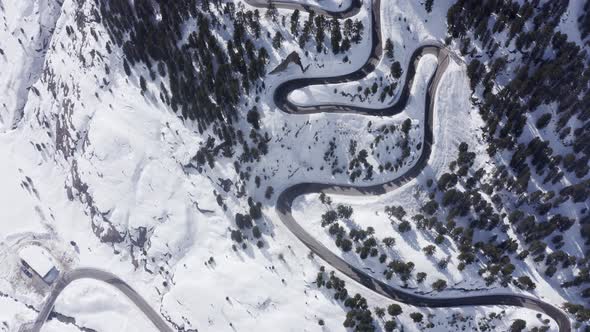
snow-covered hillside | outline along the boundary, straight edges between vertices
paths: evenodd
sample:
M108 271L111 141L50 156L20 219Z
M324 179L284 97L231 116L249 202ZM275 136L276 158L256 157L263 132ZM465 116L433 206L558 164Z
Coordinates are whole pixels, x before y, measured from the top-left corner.
M113 272L140 294L174 331L343 331L351 305L335 297L336 287L322 287L317 278L327 278L335 268L316 256L281 221L277 208L279 193L298 183L377 185L401 176L418 163L428 136L424 118L426 95L440 59L430 53L419 58L406 109L392 117L332 113L288 114L279 110L273 93L280 84L297 78L328 77L347 74L361 67L371 52L371 0L362 1L358 15L334 21L287 8L256 8L246 0L186 1L178 16L170 10L177 5L137 0L130 2L133 13L119 13L124 4L105 0L0 0L0 264L0 332L30 328L54 288L24 266L17 251L28 244L47 248L62 275L85 266ZM386 283L432 297L516 293L533 295L559 308L565 302L584 302L582 295L562 289L559 284L585 272L583 264L557 273L557 279L546 276L533 254L515 263L514 276L530 276L537 288L526 290L517 282L488 284L487 262L481 253L467 266L461 256L465 247L453 239L452 229L467 229L474 219L450 216L451 207L441 207L433 218L446 230L442 235L418 226L426 204L442 197L436 181L457 167L463 141L475 156L466 173L485 170L484 180L492 182L497 167L511 164L507 151L489 158L487 124L480 111L484 87L470 85L470 57L447 32L447 13L454 0L435 0L431 11L421 1L381 0L381 39L391 41L394 56L381 58L375 71L358 81L298 88L287 97L296 105L357 105L370 108L393 104L399 98L414 49L429 42L443 45L454 56L438 83L432 123L434 142L428 163L420 175L401 188L379 196L329 195L334 205L352 206L355 214L340 221L347 231L371 227L377 241L393 237L395 246L378 248L384 260L414 263L412 279L387 276L388 268L374 256L364 259L355 250L344 252L322 220L331 207L316 193L296 198L292 213L300 225L334 253ZM380 309L396 304L335 271L334 276L343 280L351 300L357 292L373 315L369 321L376 330L390 331L393 322L406 331L509 330L512 323L523 319L528 326L557 330L557 322L530 309L498 305L437 309L401 305L402 313L379 316ZM97 280L76 280L60 294L42 331L156 331L143 312L121 293ZM545 129L534 126L542 112L529 113L521 141L544 137L555 151L568 148L574 143L575 129L560 140L554 119ZM558 28L578 44L584 43L576 24L583 7L572 0ZM530 242L508 227L476 231L472 243L515 238L523 250ZM572 256L584 257L584 242L577 224L570 229L564 250ZM337 12L357 3L353 0L293 0ZM269 73L294 51L300 57L301 67L293 64L276 74ZM560 211L570 217L589 203L566 201ZM480 199L508 220L509 208L502 209L491 194ZM334 52L333 36L341 34L351 48ZM550 190L577 183L571 173ZM405 218L389 215L391 207L402 206ZM448 289L433 290L436 280L447 280ZM510 77L501 73L495 83L507 85ZM403 72L395 77L393 63L400 62ZM437 244L433 254L426 255L426 246ZM409 230L399 230L403 220L411 225ZM428 273L421 281L413 276L418 272ZM559 113L551 104L543 112ZM484 53L484 46L474 43L473 48ZM511 197L508 189L500 193L503 199ZM516 72L518 65L509 61L508 67ZM514 49L499 49L509 57ZM563 247L546 249L548 255ZM543 179L532 175L534 185Z

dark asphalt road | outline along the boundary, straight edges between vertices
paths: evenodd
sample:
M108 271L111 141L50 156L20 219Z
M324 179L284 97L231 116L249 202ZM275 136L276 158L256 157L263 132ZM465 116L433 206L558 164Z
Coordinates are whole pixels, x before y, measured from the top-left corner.
M424 118L425 135L420 157L413 167L402 175L385 183L367 186L357 185L336 185L322 182L300 183L287 188L279 194L276 206L276 210L281 220L288 229L314 253L334 268L371 290L395 301L419 307L442 308L452 307L501 305L523 307L544 313L556 321L560 331L571 331L571 323L569 317L557 307L534 297L517 294L499 294L451 297L434 297L418 295L387 284L369 275L332 252L301 227L292 215L292 205L294 200L301 195L323 192L329 194L352 195L381 195L396 189L418 176L428 163L434 138L432 129L433 109L436 92L439 87L440 79L447 68L450 61L457 58L439 43L435 42L423 45L416 49L411 56L406 72L404 84L397 101L393 105L379 109L335 104L331 105L303 106L296 105L289 101L288 96L294 90L308 86L348 82L362 79L375 69L382 55L382 46L380 16L380 0L374 0L371 12L371 53L363 66L354 72L339 76L295 79L284 82L275 89L273 98L276 106L286 113L292 114L331 113L353 113L371 116L390 116L400 113L407 105L417 65L423 54L435 54L438 58L438 67L429 82L426 95ZM352 6L348 8L349 12L337 12L337 17L348 17L357 13L361 6L360 1L353 1ZM302 10L303 6L284 1L272 1L278 7ZM246 0L253 5L267 4L264 0Z
M91 279L104 282L117 289L136 305L138 309L142 311L158 330L164 332L171 332L173 331L162 318L159 313L154 310L144 298L140 295L128 284L114 274L99 269L89 268L79 268L62 274L52 289L36 319L32 327L22 326L20 331L28 331L39 332L52 310L57 299L61 293L71 282L81 279Z

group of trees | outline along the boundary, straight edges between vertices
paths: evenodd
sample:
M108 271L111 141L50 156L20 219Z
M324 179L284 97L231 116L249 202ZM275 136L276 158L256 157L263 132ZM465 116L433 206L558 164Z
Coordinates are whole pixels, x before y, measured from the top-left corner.
M315 283L318 288L324 287L332 292L334 299L342 303L347 311L346 317L343 326L351 330L359 332L371 332L376 330L376 323L369 308L367 300L359 294L352 296L349 295L343 280L337 277L333 271L327 273L324 267L322 266L316 277ZM396 318L404 312L398 303L392 303L385 308L379 307L374 307L374 313L383 323L384 330L388 332L393 332L398 326ZM423 321L424 315L418 312L414 312L409 315L415 323L419 323Z
M554 0L543 3L528 2L522 5L509 0L497 1L485 1L481 4L459 1L448 11L449 34L461 40L467 53L472 53L468 31L484 45L491 58L485 65L475 58L467 68L474 88L481 82L484 88L481 112L487 124L486 128L489 147L488 152L492 155L503 149L518 149L511 163L519 183L518 189L525 191L531 177L527 160L531 160L537 174L545 176L544 183L551 181L555 185L564 175L564 156L557 154L543 141L539 138L532 142L518 143L526 122L525 112L534 113L541 104L557 103L557 116L554 129L561 139L571 137L573 141L569 171L581 180L589 171L590 148L585 143L590 134L584 125L576 127L576 123L587 123L590 118L589 105L590 100L585 92L590 78L590 71L585 61L587 54L576 44L567 40L567 36L554 30L561 16L567 8L567 1ZM509 38L504 42L505 47L514 39L518 51L522 53L520 66L513 70L516 74L509 84L500 87L494 86L495 78L506 70L507 62L505 56L493 56L501 44L498 34L505 30L509 30ZM536 124L540 128L546 127L553 117L547 113L539 117ZM491 31L487 28L491 17L496 17ZM531 21L532 29L525 29L525 21ZM550 50L551 55L546 57L546 50ZM500 88L500 92L494 92L493 88ZM490 17L489 13L497 14Z
M551 278L557 269L576 266L583 271L587 262L560 250L564 242L562 233L568 231L576 221L554 211L565 201L586 202L590 194L589 166L590 154L590 95L587 90L590 77L586 52L555 29L567 7L567 1L559 0L520 2L508 0L489 0L478 2L460 0L449 9L447 16L450 37L457 39L465 56L475 55L472 42L480 42L487 57L472 60L467 67L472 86L482 92L481 109L489 155L505 153L510 156L506 166L498 167L489 175L482 169L472 170L475 155L464 142L459 147L459 154L447 173L439 178L421 212L425 214L406 218L403 208L389 206L388 214L400 220L398 228L402 232L410 229L412 219L419 230L432 231L437 245L449 238L455 241L460 251L460 269L480 258L485 259L486 266L479 272L489 282L499 279L503 284L511 283L525 289L533 289L535 284L524 276L513 278L514 258L523 259L529 256L546 265L545 274ZM199 149L194 159L198 167L213 166L216 155L233 156L233 144L243 144L243 153L237 158L241 162L254 162L267 152L268 135L260 132L260 115L255 106L247 112L246 120L253 127L249 135L231 127L237 117L240 95L264 86L262 80L269 57L267 50L253 43L262 33L260 12L237 10L233 3L211 5L210 1L189 0L184 2L139 0L133 2L97 0L100 17L113 43L121 48L126 56L123 65L126 74L136 79L143 94L150 93L149 83L161 79L159 98L186 119L195 121L201 134L213 126L212 134ZM377 257L385 266L386 278L396 275L407 281L414 269L414 263L388 259L380 245L393 246L393 238L378 240L371 228L346 230L339 222L353 215L350 207L339 205L322 215L322 223L336 239L336 243L344 251L355 249L362 259ZM332 53L346 52L352 44L361 42L364 27L361 21L330 19L311 12L305 22L300 23L301 13L295 10L290 17L290 30L303 49L313 39L317 52L323 51L328 31ZM236 228L230 233L233 240L244 245L244 233L248 229L261 247L261 231L255 223L261 216L259 203L249 202L249 214L236 214ZM373 166L368 163L369 150L355 150L348 167L352 182L365 172L365 180L373 177ZM571 143L564 150L554 151L549 141L538 138L526 140L522 135L529 120L540 132L554 130L560 139ZM494 83L499 76L505 77L510 64L498 49L512 43L521 60L508 84L500 87ZM521 249L515 240L501 236L473 243L474 231L505 230L512 225L526 246ZM348 298L353 312L346 327L371 326L362 299ZM407 138L400 141L402 160L378 166L380 171L398 169L410 153L408 135L412 122L408 119L399 130ZM590 240L590 216L587 211L580 214L581 235ZM563 287L580 286L590 281L581 274L565 283ZM580 20L582 38L588 35L588 4ZM227 28L231 31L231 38L223 45L217 37L218 30ZM393 78L400 79L402 72L400 62L392 62L390 71ZM196 21L197 29L184 38L184 23L190 20ZM275 23L280 16L271 4L264 16ZM539 105L556 104L557 110L536 115ZM285 37L278 31L272 39L273 47L280 48ZM386 57L394 58L394 44L387 40L384 48ZM236 170L244 182L251 177L236 161ZM568 309L585 318L586 309L572 306ZM443 290L447 283L440 279L431 285L434 289ZM325 158L335 159L334 145L333 141ZM504 204L506 193L512 193L515 204ZM266 197L270 200L275 190L267 186ZM143 65L148 70L145 76L136 74ZM392 94L395 87L384 86L384 93ZM441 207L446 210L444 222L439 220ZM433 1L425 1L426 11L431 11ZM467 225L456 224L458 219L469 220ZM432 247L427 246L424 254L434 254ZM378 90L375 86L364 90L374 94ZM227 26L219 22L221 17L232 23ZM531 182L542 188L531 192ZM499 37L505 31L509 39L503 41ZM555 250L549 254L545 253L548 246ZM397 130L386 127L383 132ZM217 201L224 205L220 194Z
M330 43L332 51L335 54L348 51L353 43L358 44L362 39L364 28L363 21L347 19L341 25L341 21L335 17L330 19L322 15L318 15L312 11L309 12L307 20L303 22L302 28L300 23L301 15L300 10L294 10L290 17L289 31L297 40L300 47L305 50L307 44L313 39L315 43L316 51L319 53L323 51L325 47L324 43L326 39L326 31L330 31Z
M381 162L377 166L379 173L387 172L394 172L401 168L407 160L411 153L411 139L409 133L412 127L412 121L408 118L402 122L401 127L394 124L386 125L371 130L369 123L368 129L376 136L368 149L357 149L358 142L354 139L350 139L349 148L350 159L347 170L351 183L360 178L365 181L372 180L375 172L373 164L369 163L368 158L370 155ZM397 156L396 150L401 148L401 155ZM396 156L395 158L387 158L391 155ZM335 144L330 146L330 148L335 148ZM391 139L392 135L396 139Z
M399 61L395 61L394 56L394 45L390 38L387 38L384 46L385 54L386 58L391 62L390 73L393 78L397 80L401 77L403 71L401 67L401 65Z
M138 0L131 3L96 0L99 11L94 14L105 27L111 40L107 42L107 50L111 51L113 44L120 47L124 54L123 67L130 80L136 80L143 95L155 93L152 82L158 82L160 100L188 121L193 121L200 133L208 136L188 166L202 172L206 167L213 168L218 157L233 158L236 171L239 175L237 195L245 195L245 183L251 180L250 167L242 167L242 164L256 162L268 152L268 145L271 139L268 133L261 130L261 115L255 103L245 114L239 114L243 95L247 95L253 90L257 95L265 89L263 79L269 59L268 51L255 41L262 37L265 28L261 23L265 18L276 20L272 10L262 17L258 10L245 10L231 2L197 1L178 2ZM249 133L237 127L234 122L243 116L252 127ZM273 195L273 187L266 186L265 198L270 199ZM187 30L186 22L195 22L195 31ZM230 38L223 43L218 37L229 32ZM234 157L237 144L242 146L241 153ZM261 178L256 176L256 188L260 187ZM359 28L359 24L349 23L345 26ZM223 199L217 198L221 206L226 209Z
M107 43L107 50L111 52L113 44L121 48L124 54L123 68L129 79L137 81L142 94L159 94L152 89L153 82L158 82L160 100L188 121L193 122L200 133L209 135L186 168L196 168L201 173L206 167L213 168L218 157L234 158L234 166L239 176L237 196L241 197L245 195L246 182L251 180L250 167L242 167L242 164L256 162L268 152L269 134L261 131L261 116L255 104L247 113L239 114L244 95L249 95L252 90L258 95L265 87L263 80L269 58L268 51L255 41L262 37L264 27L261 23L263 19L258 10L245 10L231 2L193 0L180 2L157 0L118 1L96 0L97 5L96 20L104 25L111 39ZM240 223L237 230L232 231L232 238L241 244L244 237L241 232L251 223ZM249 133L234 125L242 115L252 127ZM227 209L222 196L217 194L217 201L223 209ZM266 197L270 200L274 190L267 186ZM230 37L224 43L218 36L230 33ZM234 156L237 144L242 146L241 154ZM187 29L187 22L195 22L194 30ZM261 184L261 179L258 175L255 179L257 189ZM262 247L263 241L257 240L257 245ZM258 234L260 229L254 228L253 233Z
M318 288L324 287L327 289L332 291L334 299L341 302L345 307L347 312L345 321L343 322L343 326L348 329L360 332L372 332L376 330L374 319L371 311L368 306L367 300L358 293L353 296L350 296L345 286L345 282L336 276L334 272L326 273L323 265L317 275L315 283Z
M544 263L544 274L551 278L561 269L587 269L587 259L573 256L563 250L565 233L578 221L582 237L590 238L589 214L587 207L576 211L576 218L568 217L561 208L565 202L575 209L590 198L590 146L587 142L590 137L590 102L589 93L590 71L587 51L556 29L568 7L568 1L560 0L537 1L485 0L477 3L463 0L458 0L447 12L449 42L454 39L466 57L471 58L467 70L473 88L481 97L478 102L484 123L484 135L490 156L506 159L507 166L497 166L491 175L465 181L459 171L441 177L439 190L444 190L441 206L457 208L455 216L466 216L480 211L470 226L491 230L498 227L502 230L512 227L523 242L525 248L519 247L517 240L502 235L476 247L478 252L489 260L483 276L492 282L492 275L497 275L505 286L511 280L509 276L514 269L511 260L532 257L535 262ZM588 10L590 6L586 4L579 21L583 38L588 35ZM511 281L523 289L531 289L535 286L525 275ZM477 189L480 196L491 200L491 204L476 198L477 194L455 187L455 179L466 189ZM578 286L589 281L581 275L578 281L564 282L564 287ZM431 213L437 209L434 203L424 206L424 210ZM522 135L529 128L535 128L536 135ZM543 105L550 105L549 111L539 112ZM470 251L464 246L459 246L463 252ZM499 77L506 83L498 84ZM479 42L478 49L471 45Z
M327 210L321 217L321 223L322 227L328 227L328 231L335 239L335 243L342 251L347 252L354 250L361 260L372 259L376 259L379 263L383 264L383 274L386 279L390 280L395 276L405 284L412 278L415 266L414 262L405 262L399 259L390 259L387 251L395 245L395 238L391 237L386 237L380 240L376 237L374 228L369 226L365 229L357 226L352 219L353 209L349 206L340 204L333 206L331 198L323 193L320 196L320 202L326 206ZM395 217L402 220L399 226L400 231L408 231L403 229L405 223L409 229L410 222L403 220L406 214L402 206L386 206L385 211L390 217L393 223ZM442 279L432 284L433 289L440 291L447 287ZM423 272L419 272L415 275L417 283L421 283L426 279L427 274ZM446 265L447 260L442 260L439 265ZM348 230L342 224L348 225Z
M131 76L136 72L131 69L142 63L148 68L149 80L153 81L158 77L162 78L160 89L160 98L174 110L180 113L184 118L196 121L201 133L213 123L217 123L224 130L236 119L237 105L241 93L246 92L264 76L268 55L265 49L256 49L252 40L260 34L259 11L235 13L235 6L229 3L223 8L223 12L210 5L209 1L200 1L193 0L181 3L165 1L138 0L133 2L97 0L101 19L113 42L123 49L125 56L124 67L127 74ZM220 28L219 17L233 19L233 38L223 45L216 39L214 30ZM181 43L184 24L190 19L194 19L198 28L188 36L185 43ZM142 92L147 92L147 79L141 74L138 78Z
M250 197L248 200L249 209L248 214L235 213L235 223L238 228L231 230L230 238L241 245L244 250L247 246L244 240L248 238L245 237L243 232L250 230L252 235L252 240L256 242L256 246L260 248L264 247L264 243L262 239L262 233L258 222L262 217L262 206L260 202L256 202ZM235 246L234 249L238 249Z

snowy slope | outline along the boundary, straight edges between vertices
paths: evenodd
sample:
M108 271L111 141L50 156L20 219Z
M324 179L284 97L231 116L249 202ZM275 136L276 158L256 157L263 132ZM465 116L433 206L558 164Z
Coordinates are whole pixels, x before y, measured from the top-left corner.
M30 93L29 88L38 80L42 72L46 54L52 38L56 23L60 16L61 2L56 0L37 0L33 1L9 1L0 3L0 62L0 66L4 68L0 77L0 132L17 126Z

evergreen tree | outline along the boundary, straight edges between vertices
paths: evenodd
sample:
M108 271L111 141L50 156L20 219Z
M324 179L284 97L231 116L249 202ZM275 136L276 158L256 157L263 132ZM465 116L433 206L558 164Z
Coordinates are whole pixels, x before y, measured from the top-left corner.
M142 76L140 76L140 87L143 94L146 90L147 89L146 82L145 78Z
M344 36L349 38L352 36L353 26L353 21L349 18L350 19L346 19L344 23L344 27L343 32Z
M401 64L397 61L396 61L391 65L390 72L393 78L399 79L401 77L403 70L402 72Z
M340 51L340 44L342 39L342 35L340 29L340 24L337 18L334 17L331 21L331 39L332 49L334 54L338 54Z
M551 113L545 113L537 120L536 124L537 128L541 129L547 126L549 122L551 119Z
M284 38L280 32L278 31L277 31L274 36L272 40L272 44L275 49L279 50L284 39Z
M385 53L386 55L389 59L393 59L394 57L394 46L390 38L389 37L386 41L384 49L385 49Z
M432 12L433 0L426 0L425 3L425 8L428 13Z
M299 32L299 23L300 13L298 9L295 9L291 16L290 21L291 25L290 30L292 35L294 36L298 36Z
M384 327L386 332L392 332L396 329L397 325L396 321L392 320L389 320L385 322Z
M447 286L447 282L445 280L439 279L432 284L432 288L435 290L440 291L444 290Z
M258 111L256 105L254 108L247 113L247 122L251 124L254 128L254 129L258 130L259 129L259 125L260 115Z
M515 320L514 320L510 328L510 331L513 332L519 332L523 331L526 327L526 321L525 321L521 319L517 319Z
M130 66L129 65L126 59L124 59L124 70L127 76L130 76L131 74Z
M270 1L265 15L265 16L267 19L271 19L272 21L276 23L277 21L278 15L278 11L275 5L271 2Z
M414 312L410 314L410 318L411 317L413 321L417 323L422 322L423 318L423 314L422 314L418 312Z
M394 303L388 306L387 311L389 314L390 315L394 317L399 315L403 312L400 305Z
M316 49L319 54L322 51L325 38L325 17L321 15L320 15L315 18L316 32L315 43L316 41Z
M341 45L340 47L341 51L345 52L349 50L351 47L351 43L349 38L347 37L345 37L342 41Z
M362 22L358 20L355 20L355 21L352 28L352 34L351 41L357 44L362 40L362 35L364 30L364 26Z

